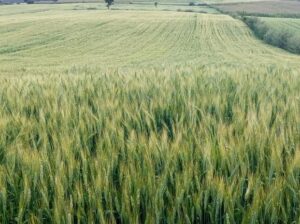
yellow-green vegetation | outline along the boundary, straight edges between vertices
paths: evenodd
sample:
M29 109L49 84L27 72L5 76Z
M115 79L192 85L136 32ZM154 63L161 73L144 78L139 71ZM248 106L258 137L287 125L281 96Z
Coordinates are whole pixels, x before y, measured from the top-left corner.
M10 78L1 77L0 92L1 99L0 142L0 217L1 223L9 222L78 223L190 223L291 223L299 219L300 209L299 180L300 170L299 133L300 129L299 74L292 71L264 67L242 71L225 68L212 69L150 71L125 74L114 73L77 76L34 76Z
M273 37L271 40L274 40L274 36L277 36L277 40L280 36L285 40L280 40L285 44L284 48L288 50L295 53L300 54L300 19L280 18L260 18L263 22Z
M170 12L87 10L73 10L74 6L67 5L67 10L61 6L56 7L51 5L47 12L44 6L40 6L42 11L37 11L39 6L33 9L28 8L24 13L20 13L20 6L6 6L0 9L0 14L7 14L0 17L0 73L7 73L11 74L20 73L53 73L87 68L96 70L117 67L145 68L172 65L221 65L226 64L234 66L239 66L265 64L276 64L281 63L287 66L297 66L299 58L277 49L265 45L255 39L251 33L242 22L225 15L217 15L177 12ZM34 14L29 10L37 10Z
M296 223L300 221L300 74L299 57L264 44L255 38L243 23L228 16L175 12L163 12L74 10L68 6L53 6L47 11L21 13L19 6L6 6L0 10L0 223Z
M276 18L266 18L246 17L242 17L243 21L252 29L256 36L265 41L265 42L289 51L293 53L300 54L300 23L298 19Z
M290 17L299 18L300 16L300 3L299 1L289 0L280 1L274 0L276 1L273 0L269 1L247 2L241 2L226 4L215 4L214 6L223 12L234 14L240 14L246 16L246 15L251 16L261 16L265 17L266 16L285 17L289 18Z
M294 33L298 36L300 36L300 19L292 18L278 18L266 17L262 17L258 19L261 19L266 25L270 26L273 29L284 30L288 30L292 33Z
M198 4L198 3L202 4L205 3L209 4L214 3L239 3L244 2L242 3L249 2L261 2L261 0L204 0L200 1L196 0L157 0L159 1L153 0L115 0L114 2L117 4L127 4L146 3L152 3L156 2L164 4L185 4L194 3ZM97 3L100 1L94 0L59 0L56 2L61 3L89 3L94 2L92 3Z

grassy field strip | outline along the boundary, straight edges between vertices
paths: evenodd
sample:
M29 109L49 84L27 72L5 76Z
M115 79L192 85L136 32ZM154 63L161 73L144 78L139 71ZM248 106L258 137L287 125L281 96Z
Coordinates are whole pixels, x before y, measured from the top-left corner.
M172 5L172 4L167 5L159 4L157 8L155 7L154 6L154 2L148 2L150 3L140 5L138 4L125 4L119 5L117 4L113 6L112 7L113 10L136 10L155 11L161 11L159 10L166 11L177 11L182 12L186 11L189 12L208 13L215 14L219 14L219 12L215 9L208 6L189 6L189 1L188 3L180 4L176 4Z
M261 2L262 0L206 0L202 1L208 4L217 4L222 3L226 4L227 3L231 4L232 2L232 4L235 3L251 3L256 4L256 2ZM272 1L274 0L263 0L264 2L267 2Z
M292 16L293 17L299 17L300 4L299 1L295 1L283 0L285 1L277 0L273 0L273 1L247 2L240 2L229 4L217 4L214 6L224 12L231 13L241 13L245 15L257 15L266 16L268 17L272 15L276 16L285 17L285 16L288 18Z
M289 19L285 18L270 18L260 17L262 18L256 17L245 17L245 16L241 18L249 27L258 38L262 40L267 44L281 48L295 54L300 55L300 29L299 27L300 23L300 19L290 18Z
M263 0L211 0L198 1L182 0L160 0L159 3L164 4L189 4L190 2L199 3L197 2L204 3L208 3L206 4L215 3L231 3L250 2L258 2ZM154 4L155 0L132 0L134 1L128 0L116 0L118 1L114 1L118 4L127 4L131 3L136 4ZM97 3L97 1L95 0L60 0L57 2L64 3L86 3L84 4L93 2ZM264 0L265 1L270 1L268 0ZM269 0L271 1L273 0Z
M293 32L294 32L300 35L300 19L286 18L272 18L260 17L260 19L266 23L266 24L270 26L274 29L285 29L289 30L289 29Z
M205 38L210 37L211 42L211 46L203 52L219 52L221 56L224 56L224 58L235 58L236 60L240 59L241 62L245 60L254 61L264 61L270 59L276 61L276 57L282 56L286 53L283 52L274 54L274 49L273 49L266 45L264 45L259 41L254 38L248 29L246 29L245 25L229 17L225 16L217 16L213 19L210 17L206 17L208 20L205 26L210 27L207 34L202 36ZM263 59L257 56L261 54L265 54L268 55L268 58ZM206 43L209 42L205 39L200 41ZM240 58L243 54L247 58ZM221 50L227 53L220 52L220 48Z
M53 5L49 4L27 5L15 5L13 6L9 5L5 5L1 6L0 11L0 16L7 16L12 15L10 16L21 14L32 14L47 11L79 11L77 12L89 10L88 11L100 10L105 11L108 9L104 3L87 3L83 4L77 3L71 3L69 4L59 4ZM133 11L137 10L146 11L189 11L209 13L218 14L218 11L208 6L189 6L189 1L188 3L180 4L158 5L157 9L154 5L154 2L149 2L145 4L119 4L117 3L110 8L113 10L128 10Z

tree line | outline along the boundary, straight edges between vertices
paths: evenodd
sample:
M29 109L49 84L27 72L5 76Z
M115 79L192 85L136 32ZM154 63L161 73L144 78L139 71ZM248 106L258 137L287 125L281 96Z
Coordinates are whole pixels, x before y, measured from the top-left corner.
M242 19L249 27L254 33L256 36L263 40L267 43L281 48L291 52L294 53L300 54L300 36L298 35L294 32L288 29L282 28L284 29L275 29L270 26L269 26L263 21L262 20L255 17L247 17L243 16Z

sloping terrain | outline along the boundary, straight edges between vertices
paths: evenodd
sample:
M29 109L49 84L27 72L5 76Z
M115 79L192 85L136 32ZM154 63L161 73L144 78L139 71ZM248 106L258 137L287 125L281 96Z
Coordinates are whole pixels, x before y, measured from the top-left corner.
M266 17L262 18L258 18L260 19L267 25L271 27L273 28L271 29L284 30L288 30L293 33L294 33L299 36L300 36L300 19L286 18L275 18Z
M161 66L168 65L183 65L192 64L203 65L226 64L230 65L269 64L287 64L292 65L298 63L298 58L283 51L268 46L255 39L245 25L241 22L225 15L167 12L146 12L90 10L74 10L74 7L53 9L49 7L47 11L43 6L28 9L19 14L19 6L15 6L16 11L11 10L9 15L5 8L0 10L0 43L0 72L11 72L31 70L40 71L62 70L74 67L82 67L87 66L96 68Z
M157 223L161 224L172 223L298 223L300 219L300 102L300 57L270 46L256 39L243 23L228 16L193 13L153 11L96 10L94 6L69 5L0 6L0 223Z

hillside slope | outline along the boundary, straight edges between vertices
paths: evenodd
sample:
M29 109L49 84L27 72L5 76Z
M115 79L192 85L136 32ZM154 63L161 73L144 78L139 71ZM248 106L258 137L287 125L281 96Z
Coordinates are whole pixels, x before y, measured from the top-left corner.
M300 135L300 72L299 57L264 44L256 39L243 23L228 16L195 13L97 10L93 6L69 5L0 6L0 223L122 223L126 224L145 223L233 223L297 223L300 219Z
M9 15L6 10L0 9L0 43L0 72L19 72L27 70L43 71L64 70L73 67L83 67L87 65L94 68L131 67L140 68L147 66L182 65L194 64L205 65L225 64L235 66L240 65L269 64L297 65L300 58L266 45L255 39L251 33L243 23L228 16L190 13L164 12L85 10L73 10L72 6L50 9L46 10L43 6L27 9L30 11L19 13L17 5L15 7L16 11L11 10Z

